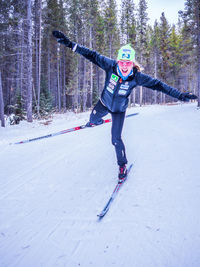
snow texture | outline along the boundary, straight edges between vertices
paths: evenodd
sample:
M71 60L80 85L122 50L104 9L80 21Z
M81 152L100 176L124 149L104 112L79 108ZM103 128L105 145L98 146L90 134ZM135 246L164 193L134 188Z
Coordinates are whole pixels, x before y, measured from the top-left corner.
M196 107L196 103L168 106L159 105L133 108L127 110L127 114L139 112L139 115L125 119L123 133L123 139L125 143L129 164L133 162L134 166L127 181L123 186L105 217L99 223L97 216L108 200L116 184L118 168L110 134L111 123L29 143L17 145L8 145L11 143L44 135L66 129L86 123L90 113L78 114L69 113L61 115L57 114L49 125L44 125L41 120L33 123L22 122L18 125L0 128L0 204L0 267L79 267L99 266L112 267L200 267L200 218L199 214L200 198L200 176L199 172L200 154L200 112Z

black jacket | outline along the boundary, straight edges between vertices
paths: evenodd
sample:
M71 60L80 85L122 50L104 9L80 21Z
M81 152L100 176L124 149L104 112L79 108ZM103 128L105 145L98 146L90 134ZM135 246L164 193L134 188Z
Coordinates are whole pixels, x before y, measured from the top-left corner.
M134 66L133 70L133 74L128 77L125 81L121 79L117 72L117 61L104 56L98 53L83 46L77 45L74 51L80 54L104 70L105 70L106 74L105 83L104 88L101 95L101 100L104 105L112 112L124 112L128 105L128 98L131 93L133 88L137 86L143 86L151 89L160 91L175 98L180 98L181 92L176 89L171 87L157 79L155 79L139 71Z

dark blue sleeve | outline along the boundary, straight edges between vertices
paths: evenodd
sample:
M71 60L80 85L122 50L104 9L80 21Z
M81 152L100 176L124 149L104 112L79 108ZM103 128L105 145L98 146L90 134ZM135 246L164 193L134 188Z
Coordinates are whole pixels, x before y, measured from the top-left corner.
M93 50L91 50L83 46L79 45L78 44L74 52L78 53L83 56L87 59L91 61L93 63L97 65L101 68L106 71L110 70L116 63L116 61L107 57L104 56Z
M180 91L174 88L159 80L151 77L151 76L144 74L140 72L137 72L136 74L136 78L137 84L145 87L150 88L154 90L160 91L164 93L173 97L178 98L180 97L181 93Z

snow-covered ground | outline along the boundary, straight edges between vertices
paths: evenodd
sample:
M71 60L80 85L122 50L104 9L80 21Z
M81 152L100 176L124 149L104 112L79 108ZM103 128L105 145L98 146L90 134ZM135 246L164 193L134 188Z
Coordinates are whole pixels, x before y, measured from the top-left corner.
M111 194L117 181L117 168L114 148L111 144L110 129L111 123L104 125L25 144L15 145L8 145L11 143L52 133L83 124L87 122L89 113L76 115L71 113L54 116L53 120L48 126L39 121L32 123L22 122L18 125L0 129L0 267L76 267L80 266L87 267L91 266L100 267L200 267L200 217L199 213L200 201L200 111L196 109L196 104L182 104L171 106L151 106L129 109L127 113L140 112L137 116L127 118L124 125L123 137L126 147L129 163L133 162L134 166L127 181L123 186L105 218L98 223L96 215L101 211Z

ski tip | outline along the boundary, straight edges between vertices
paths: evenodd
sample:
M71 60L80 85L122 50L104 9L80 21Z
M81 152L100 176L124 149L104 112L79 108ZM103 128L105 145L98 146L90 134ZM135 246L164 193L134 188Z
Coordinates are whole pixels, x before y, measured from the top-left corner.
M130 171L133 166L133 163L131 163L128 168Z
M98 213L97 218L98 216L98 221L101 221L104 216L105 215L99 215Z
M105 212L103 212L97 215L98 219L98 221L101 221L107 212L108 210Z
M140 112L135 112L137 113L134 113L126 115L126 118L138 115L139 113Z

